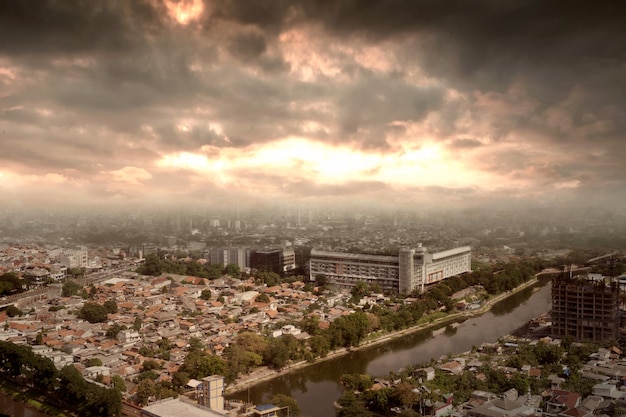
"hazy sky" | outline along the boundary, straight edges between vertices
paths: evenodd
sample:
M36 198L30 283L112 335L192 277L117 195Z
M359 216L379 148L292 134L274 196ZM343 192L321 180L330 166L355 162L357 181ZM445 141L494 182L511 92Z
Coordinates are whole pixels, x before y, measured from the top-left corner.
M73 202L180 204L276 200L305 202L321 200L395 204L455 206L495 199L545 204L581 197L589 201L626 202L626 143L626 2L572 1L267 0L35 1L0 1L0 187L5 202L21 205Z

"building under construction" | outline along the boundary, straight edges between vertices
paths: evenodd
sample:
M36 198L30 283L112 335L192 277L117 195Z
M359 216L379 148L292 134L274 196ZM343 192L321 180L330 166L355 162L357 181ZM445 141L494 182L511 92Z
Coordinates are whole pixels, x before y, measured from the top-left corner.
M552 336L556 338L562 338L566 336L572 336L575 340L605 343L618 341L620 337L620 288L618 282L607 283L603 280L594 280L587 277L572 277L562 274L552 280Z

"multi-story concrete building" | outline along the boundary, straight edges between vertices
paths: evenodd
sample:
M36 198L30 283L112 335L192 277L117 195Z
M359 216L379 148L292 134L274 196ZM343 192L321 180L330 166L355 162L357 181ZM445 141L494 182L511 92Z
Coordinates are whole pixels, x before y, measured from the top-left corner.
M219 375L212 375L202 379L202 397L201 404L215 411L224 411L224 377Z
M452 249L437 253L429 253L426 248L420 246L416 249L400 248L398 256L388 256L333 252L312 250L309 265L309 277L311 281L315 280L317 275L324 275L328 282L344 288L350 288L360 281L379 284L384 290L398 292L406 294L416 290L423 291L425 286L438 282L449 277L471 271L471 249L467 246Z
M241 271L247 271L250 267L250 250L245 248L224 247L220 248L210 248L208 251L208 258L213 265L217 263L223 265L234 264L238 265Z
M571 277L564 275L553 279L552 286L552 308L551 312L552 324L552 336L556 338L562 338L566 336L571 336L576 340L583 340L603 343L608 342L616 342L620 336L620 287L617 281L607 283L584 277Z
M79 268L88 266L88 250L86 246L82 246L78 249L65 249L62 255L59 259L60 263L68 268Z
M250 261L250 267L262 271L270 271L281 275L291 271L296 268L295 259L295 252L293 248L280 248L282 249L256 250L251 252Z

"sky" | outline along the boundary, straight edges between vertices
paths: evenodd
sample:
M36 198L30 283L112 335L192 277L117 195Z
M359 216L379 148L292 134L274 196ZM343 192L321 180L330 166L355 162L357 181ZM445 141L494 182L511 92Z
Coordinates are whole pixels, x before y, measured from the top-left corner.
M529 205L587 204L626 205L626 4L622 2L594 2L507 0L335 0L139 0L127 1L17 0L0 2L0 190L5 204L20 207L90 204L105 206L199 206L272 203L381 205L406 208L475 206L488 204Z

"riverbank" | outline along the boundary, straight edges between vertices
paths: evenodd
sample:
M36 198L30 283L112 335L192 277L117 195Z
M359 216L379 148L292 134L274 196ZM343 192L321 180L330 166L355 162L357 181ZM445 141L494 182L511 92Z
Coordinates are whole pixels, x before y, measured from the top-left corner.
M371 339L364 340L359 346L350 348L343 348L330 352L327 356L317 359L313 362L303 361L291 364L279 371L272 370L266 367L259 368L230 384L225 389L226 394L232 394L243 391L256 385L285 375L296 370L304 368L360 350L372 347L417 332L433 328L438 326L442 327L456 321L463 320L482 315L491 309L493 305L516 293L534 285L538 282L539 273L533 279L508 292L500 294L486 301L481 308L476 310L453 313L413 327L390 333L383 334Z
M28 415L31 415L39 417L74 417L74 416L53 406L46 402L46 397L38 390L34 388L25 388L22 386L14 384L9 380L5 379L0 381L0 392L17 403L22 404L24 408L30 410Z

